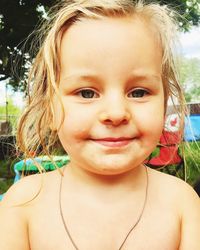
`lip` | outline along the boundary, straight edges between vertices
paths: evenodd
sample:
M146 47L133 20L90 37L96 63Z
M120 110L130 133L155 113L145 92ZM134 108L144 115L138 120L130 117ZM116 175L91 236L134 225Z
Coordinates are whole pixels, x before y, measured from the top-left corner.
M92 141L101 145L108 147L122 147L127 145L133 141L133 138L122 137L116 138L108 137L108 138L92 139Z

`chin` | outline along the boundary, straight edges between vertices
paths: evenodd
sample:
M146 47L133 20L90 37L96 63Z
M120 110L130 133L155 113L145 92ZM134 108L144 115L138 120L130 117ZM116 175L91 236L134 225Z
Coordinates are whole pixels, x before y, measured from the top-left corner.
M123 165L125 164L119 164L119 162L116 164L112 163L112 164L107 163L106 165L105 161L103 165L103 163L100 165L96 164L95 166L90 166L87 170L94 173L94 174L110 176L119 175L126 173L130 171L135 168L136 168L135 163L134 165L132 164L128 165L130 164Z

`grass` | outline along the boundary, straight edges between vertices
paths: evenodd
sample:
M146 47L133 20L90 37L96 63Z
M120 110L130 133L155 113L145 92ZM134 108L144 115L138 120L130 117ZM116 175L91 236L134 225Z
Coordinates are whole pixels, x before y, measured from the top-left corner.
M7 190L13 183L14 178L15 174L13 168L14 164L18 161L14 159L10 159L6 160L1 160L0 163L0 194L1 194L7 191Z
M193 143L189 143L187 147L186 145L185 160L186 158L185 162L186 162L185 164L187 176L187 182L191 184L192 185L194 185L197 180L199 180L200 176L200 142L191 142Z
M183 149L185 154L181 153L181 148L179 149L180 153L184 159L184 163L179 165L171 165L167 166L160 170L161 171L171 175L176 176L184 180L191 185L194 186L197 181L200 180L200 142L195 142L187 143L189 142L184 142L182 149ZM159 154L159 152L154 152L154 156Z
M5 193L8 189L13 183L13 178L10 179L0 180L0 194L1 194Z

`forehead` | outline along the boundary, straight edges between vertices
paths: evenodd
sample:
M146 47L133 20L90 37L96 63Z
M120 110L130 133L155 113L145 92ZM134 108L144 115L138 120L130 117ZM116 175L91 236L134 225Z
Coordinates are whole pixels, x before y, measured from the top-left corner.
M70 26L68 30L66 30L62 37L60 54L61 62L61 73L69 74L73 71L85 69L93 71L103 72L103 74L108 73L119 74L123 75L134 70L138 72L145 70L157 74L161 72L161 68L162 52L159 39L156 31L152 26L148 24L146 20L140 17L133 16L131 17L107 17L100 19L83 19Z
M82 43L90 43L95 42L92 47L97 46L97 40L103 45L103 41L105 41L107 46L109 44L109 40L113 41L116 38L121 38L120 40L116 40L112 45L113 46L119 42L124 38L126 39L128 34L130 40L132 37L132 42L136 39L141 39L144 37L152 42L156 43L160 45L160 40L159 35L155 27L151 23L148 19L138 15L132 15L134 16L116 17L104 17L97 19L87 18L83 18L77 21L66 29L62 37L62 46L68 39L68 45L73 38L77 42L73 45L79 45L80 38Z

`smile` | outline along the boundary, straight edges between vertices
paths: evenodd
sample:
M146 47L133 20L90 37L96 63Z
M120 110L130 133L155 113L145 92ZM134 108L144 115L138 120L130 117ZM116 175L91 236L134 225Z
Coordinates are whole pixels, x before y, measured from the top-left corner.
M133 138L126 138L120 137L122 138L106 138L96 139L92 139L92 141L101 145L108 147L122 147L127 145L133 141Z

